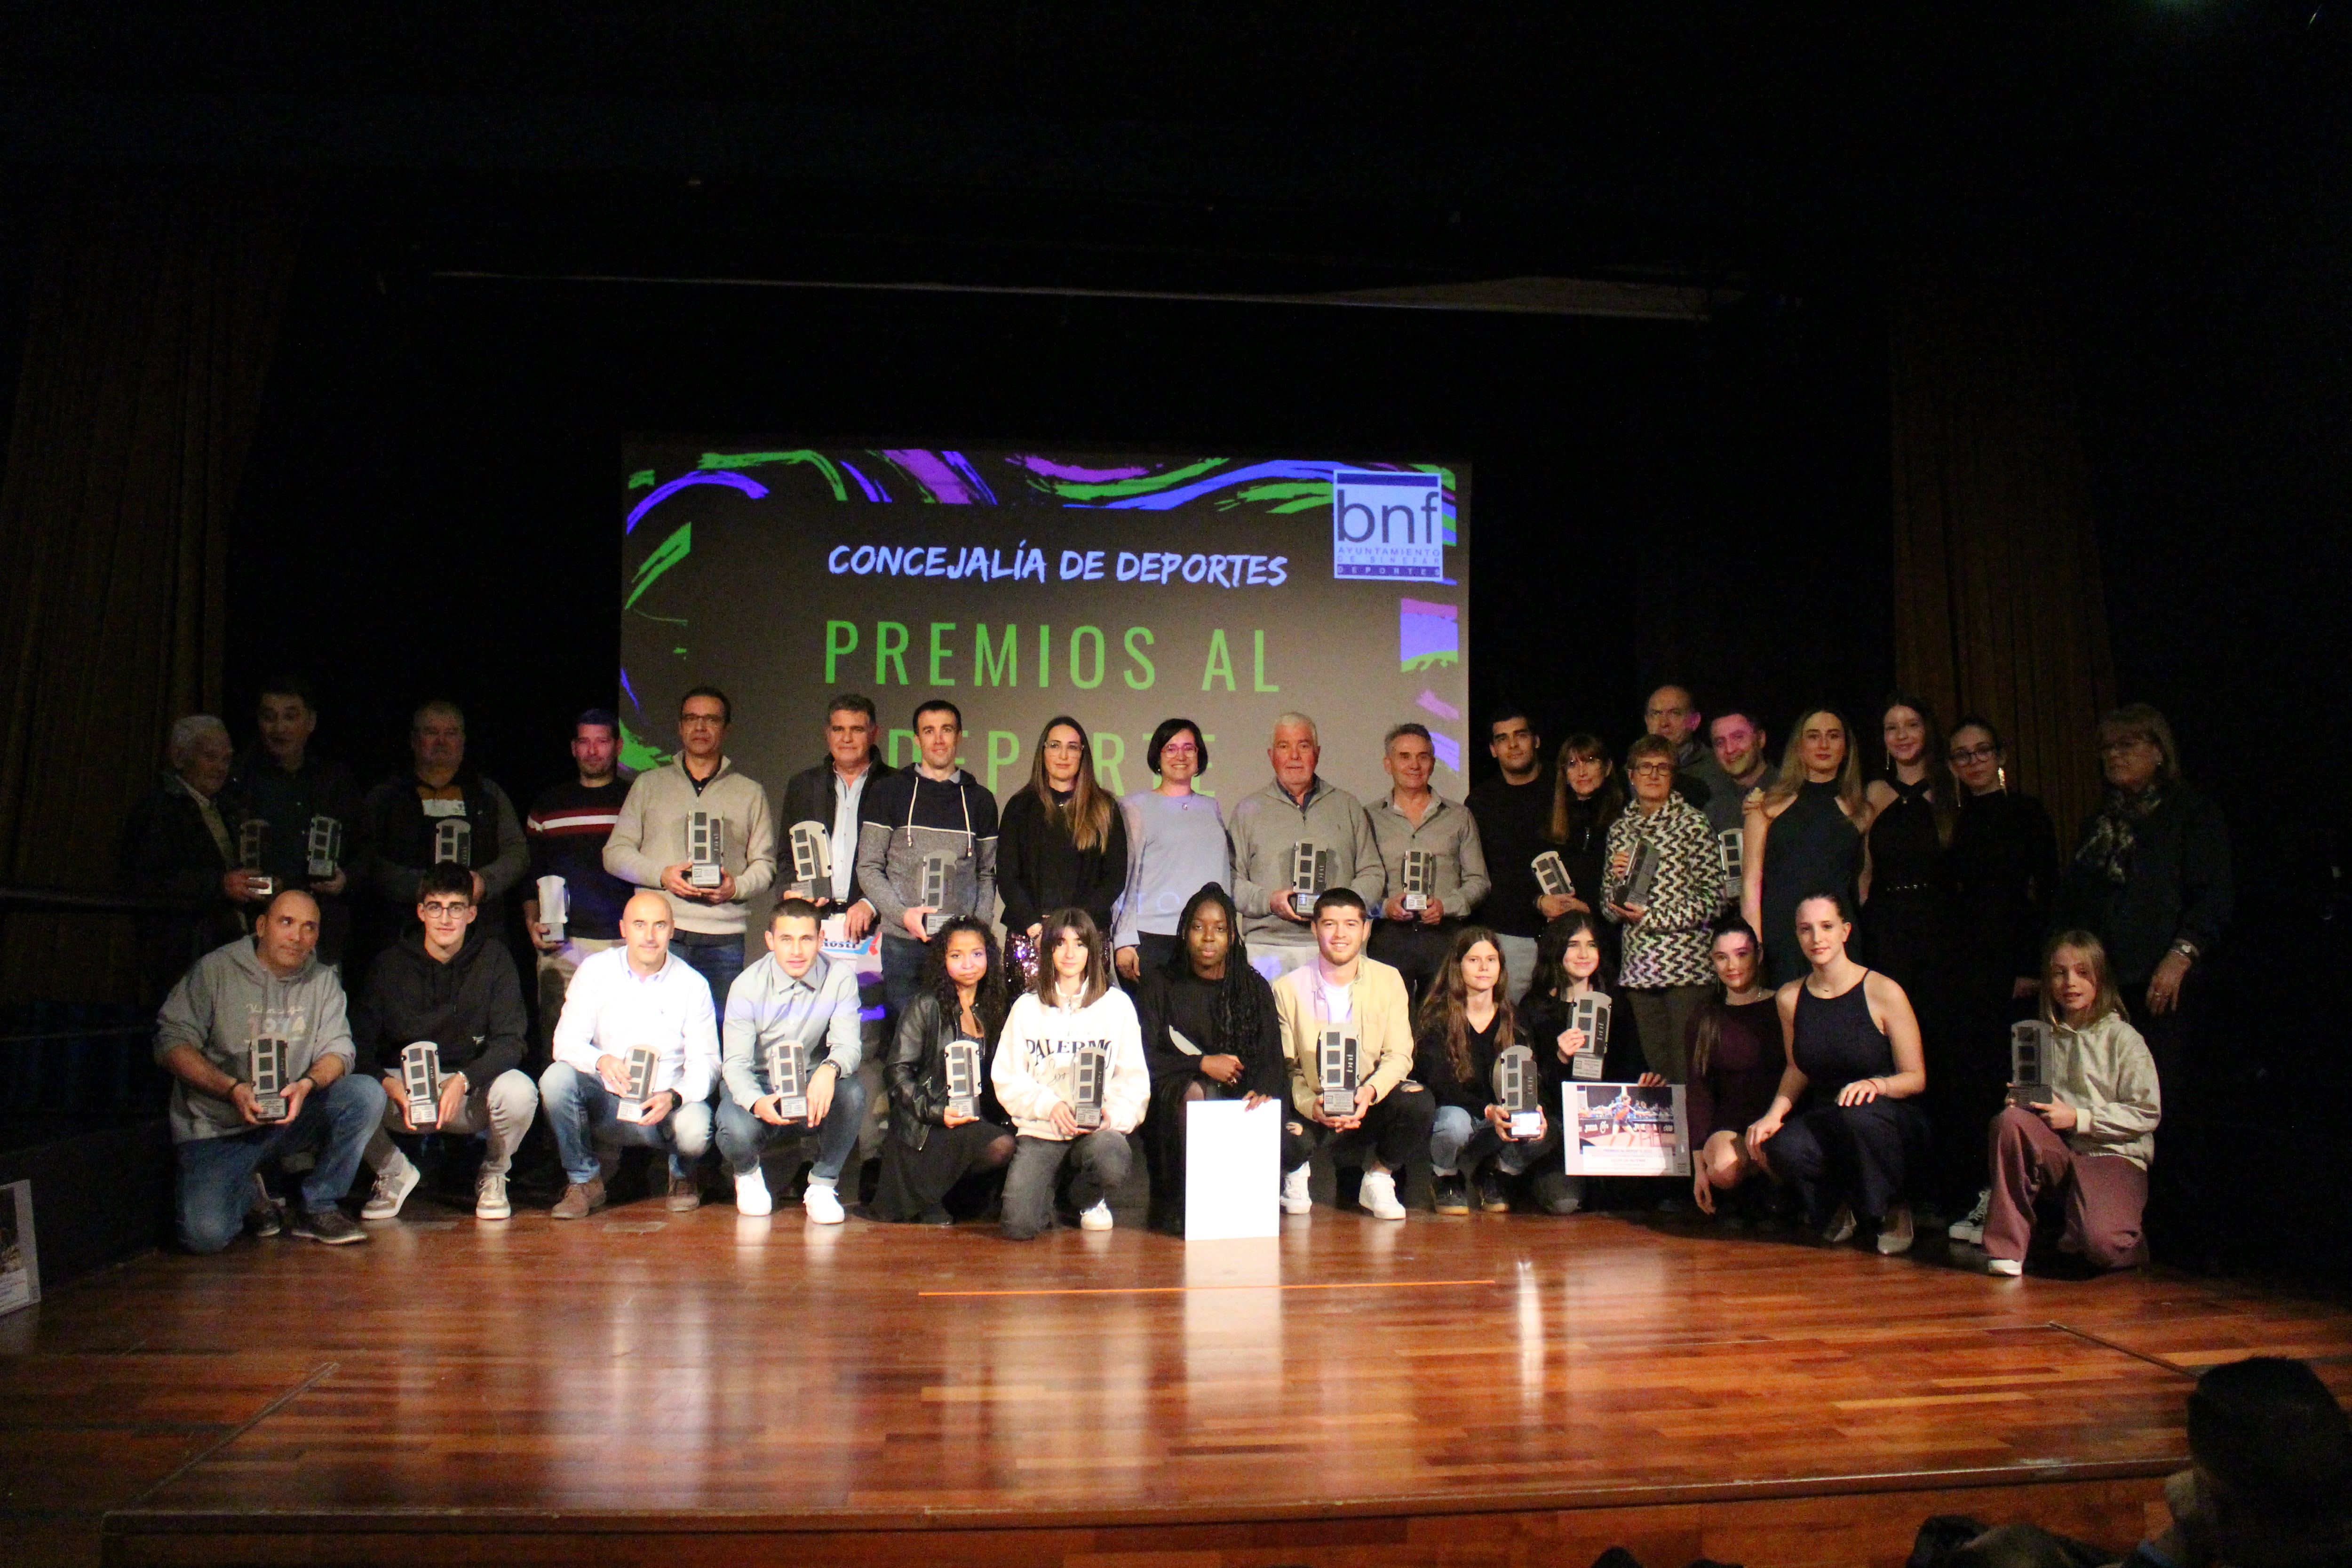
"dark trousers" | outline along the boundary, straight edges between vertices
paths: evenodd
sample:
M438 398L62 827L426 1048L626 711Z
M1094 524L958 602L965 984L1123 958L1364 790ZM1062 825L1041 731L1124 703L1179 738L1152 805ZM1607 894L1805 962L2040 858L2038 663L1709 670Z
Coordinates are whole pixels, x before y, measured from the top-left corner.
M1927 1121L1918 1108L1907 1100L1882 1098L1857 1106L1820 1104L1787 1118L1780 1131L1763 1147L1770 1170L1791 1185L1803 1206L1807 1222L1818 1229L1825 1226L1840 1205L1848 1205L1859 1219L1874 1222L1884 1219L1890 1208L1908 1200L1911 1184L1925 1168L1929 1144Z
M2150 1010L2145 984L2126 989L2132 1019L2148 1046L2158 1069L2163 1115L2155 1135L2155 1152L2148 1174L2147 1225L2156 1255L2168 1263L2197 1267L2210 1261L2221 1242L2208 1196L2219 1174L2213 1165L2210 1103L2216 1089L2197 1054L2191 1016L2179 1008L2159 1016ZM2185 1005L2192 994L2193 980L2183 986L2178 1000Z
M1450 917L1433 925L1382 920L1377 922L1369 947L1370 955L1398 969L1403 978L1409 997L1416 1006L1441 970L1461 922Z
M1127 1179L1132 1155L1127 1135L1105 1127L1070 1140L1020 1134L1016 1138L1003 1199L1003 1234L1007 1239L1026 1240L1055 1228L1054 1189L1066 1158L1074 1164L1069 1191L1072 1205L1082 1211L1094 1205Z
M1295 1105L1286 1129L1297 1124L1299 1142L1295 1145L1286 1137L1286 1167L1296 1151L1310 1155L1314 1150L1328 1146L1335 1152L1363 1151L1391 1173L1402 1173L1416 1153L1426 1154L1436 1110L1435 1097L1416 1085L1402 1084L1369 1108L1358 1128L1337 1131L1297 1114Z
M1153 1086L1150 1112L1137 1134L1143 1143L1150 1176L1150 1195L1148 1223L1153 1227L1181 1232L1184 1215L1189 1103L1195 1100L1241 1100L1247 1090L1217 1083L1197 1073L1188 1077L1174 1075ZM1303 1123L1292 1107L1284 1106L1286 1116L1280 1137L1282 1170L1287 1171L1307 1162L1313 1149L1298 1127Z
M1121 975L1120 984L1131 993L1139 987L1139 977L1165 968L1171 963L1181 944L1180 937L1149 932L1138 932L1137 939L1139 982L1129 982Z
M715 1015L723 1026L730 986L745 967L744 944L740 933L722 940L688 942L674 936L671 952L705 979L712 993Z
M886 931L880 942L883 1001L885 1011L884 1041L895 1041L898 1023L906 1005L919 993L923 969L928 958L928 944Z

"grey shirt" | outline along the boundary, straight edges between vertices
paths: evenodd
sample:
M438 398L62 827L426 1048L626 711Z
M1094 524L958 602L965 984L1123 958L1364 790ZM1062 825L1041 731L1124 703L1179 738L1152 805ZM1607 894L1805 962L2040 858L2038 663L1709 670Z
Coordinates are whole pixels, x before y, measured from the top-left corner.
M1387 882L1378 846L1363 807L1354 795L1328 784L1318 774L1311 782L1303 806L1274 782L1235 805L1226 826L1232 848L1233 894L1247 940L1296 944L1312 943L1309 927L1272 913L1271 893L1290 887L1293 847L1303 839L1335 855L1330 886L1349 886L1362 897L1369 910L1378 910Z
M323 1056L341 1057L348 1071L356 1057L347 1021L345 994L337 973L310 956L292 977L280 977L262 963L251 938L240 938L206 953L176 983L159 1012L152 1055L159 1065L179 1046L192 1046L214 1067L240 1080L250 1080L249 1047L258 1038L286 1041L285 1081L289 1084ZM199 1092L175 1076L170 1103L170 1129L175 1143L206 1140L251 1131L233 1101Z
M722 1031L721 1075L729 1097L746 1110L762 1095L776 1092L763 1068L768 1046L794 1039L806 1046L809 1069L829 1061L842 1079L856 1072L862 1058L859 989L853 966L818 955L804 977L794 979L771 952L743 970L730 987Z
M1393 796L1384 796L1368 808L1368 817L1384 869L1387 891L1402 891L1405 852L1415 848L1432 853L1436 858L1433 895L1447 918L1466 917L1486 897L1491 886L1476 823L1465 805L1432 795L1419 824L1412 823L1393 803Z

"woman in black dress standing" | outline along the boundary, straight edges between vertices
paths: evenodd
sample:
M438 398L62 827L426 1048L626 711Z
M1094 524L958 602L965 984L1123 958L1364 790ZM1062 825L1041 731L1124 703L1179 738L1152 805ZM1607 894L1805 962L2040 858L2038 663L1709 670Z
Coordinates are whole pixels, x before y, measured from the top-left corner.
M1938 1073L1949 1081L1955 1127L1988 1122L2002 1110L2010 1068L2006 1033L2011 1024L2032 1014L2040 995L2041 949L2059 869L2053 822L2039 799L2010 788L2003 740L1990 722L1973 715L1961 720L1950 740L1947 757L1958 783L1958 816L1948 851L1954 939L1948 981L1952 1046ZM1955 1238L1979 1244L1989 1196L1980 1152L1971 1141L1951 1147L1938 1138L1939 1196L1955 1211L1973 1190L1977 1205L1950 1229Z
M1764 943L1769 980L1779 986L1804 974L1808 968L1794 932L1795 913L1800 898L1818 892L1835 892L1853 909L1857 897L1864 833L1870 823L1870 810L1849 725L1834 710L1817 709L1801 715L1792 731L1779 777L1747 804L1744 823L1742 914Z
M1970 1142L1962 1134L1985 1121L1955 1099L1952 1055L1957 1047L1949 1006L1951 910L1946 853L1956 824L1955 786L1945 771L1943 741L1931 709L1916 697L1898 693L1886 700L1882 722L1885 771L1866 786L1872 814L1864 840L1859 951L1864 961L1904 988L1918 1021L1931 1086L1921 1102L1945 1152ZM1922 1181L1923 1195L1938 1200L1948 1197L1941 1182ZM1931 1205L1943 1216L1958 1211ZM1966 1202L1974 1186L1954 1197Z
M1556 753L1554 803L1546 837L1558 849L1573 888L1573 894L1539 897L1538 908L1547 923L1570 913L1598 914L1602 901L1609 830L1624 810L1625 786L1607 742L1591 733L1577 733L1562 742ZM1605 959L1613 973L1618 958L1619 936L1615 926L1595 921Z

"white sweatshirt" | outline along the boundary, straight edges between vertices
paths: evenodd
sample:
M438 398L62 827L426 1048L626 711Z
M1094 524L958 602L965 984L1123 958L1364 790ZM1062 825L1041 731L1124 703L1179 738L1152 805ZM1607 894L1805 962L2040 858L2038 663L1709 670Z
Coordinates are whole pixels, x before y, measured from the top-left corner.
M1076 1009L1045 1005L1032 991L1016 999L1003 1032L991 1072L997 1098L1021 1134L1062 1142L1049 1116L1055 1103L1075 1105L1076 1053L1083 1044L1099 1044L1106 1048L1108 1069L1103 1089L1103 1128L1123 1133L1131 1131L1142 1121L1149 1103L1150 1079L1136 1012L1126 994L1115 985L1090 1005Z

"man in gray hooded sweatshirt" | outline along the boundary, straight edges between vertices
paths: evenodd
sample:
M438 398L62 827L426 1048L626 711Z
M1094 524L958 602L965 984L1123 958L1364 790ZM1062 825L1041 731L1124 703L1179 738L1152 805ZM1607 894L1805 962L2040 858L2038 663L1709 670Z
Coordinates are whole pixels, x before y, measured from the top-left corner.
M366 1142L383 1116L384 1089L373 1078L350 1072L355 1059L341 980L315 959L320 911L308 893L291 890L278 894L265 910L254 936L228 942L202 957L173 987L159 1013L153 1057L174 1079L169 1118L178 1162L176 1212L179 1239L193 1253L217 1253L236 1237L256 1197L255 1178L261 1165L302 1149L316 1150L316 1164L302 1184L293 1234L331 1245L366 1241L365 1233L336 1206L352 1186ZM250 1046L262 1039L284 1041L283 1118L266 1121L249 1077ZM274 1205L264 1211L265 1234L277 1230Z

